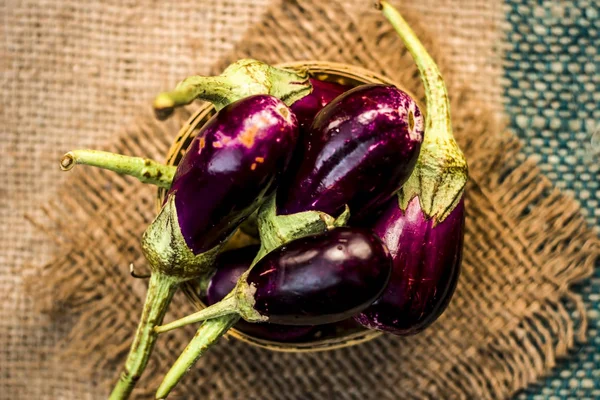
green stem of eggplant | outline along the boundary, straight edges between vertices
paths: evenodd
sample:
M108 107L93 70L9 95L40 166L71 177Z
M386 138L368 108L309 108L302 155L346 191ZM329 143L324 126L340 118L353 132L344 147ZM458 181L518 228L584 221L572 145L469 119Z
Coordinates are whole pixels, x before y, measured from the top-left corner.
M95 150L80 149L71 151L65 154L61 160L60 166L63 171L71 170L74 166L79 164L97 167L137 178L141 182L155 185L164 188L170 188L177 167L165 165L150 159L130 156Z
M162 120L168 118L173 112L176 107L188 104L197 99L204 100L212 103L217 111L238 100L253 95L266 94L274 96L285 102L288 106L310 93L312 89L307 72L297 72L276 68L257 60L249 59L241 59L227 67L220 76L191 76L180 82L174 90L160 94L153 100L153 107L157 118Z
M163 399L167 397L170 392L187 372L208 349L241 318L236 314L232 314L206 321L197 331L194 337L173 365L164 378L157 391L155 397L158 399Z
M173 112L174 108L189 104L197 99L205 100L214 104L216 109L219 110L237 99L235 96L236 87L226 78L219 76L191 76L179 83L176 88L172 91L160 93L153 101L153 107L158 118L162 120L169 116Z
M398 193L399 205L405 211L413 197L418 197L422 210L427 217L433 219L434 224L442 222L459 203L468 179L468 168L466 160L453 135L450 113L450 104L446 86L438 67L417 36L397 10L386 1L382 0L379 3L383 14L392 25L411 54L419 70L425 90L427 108L425 133L418 160L412 174Z
M434 142L441 136L443 137L452 136L452 129L450 115L450 105L446 86L439 69L437 65L409 25L397 10L386 1L380 1L383 14L392 25L401 38L409 52L410 52L421 75L426 94L427 107L426 122L426 132L423 145L427 142Z
M155 327L155 332L162 333L185 326L186 325L220 317L233 314L239 315L237 298L234 296L228 296L214 305L192 314L167 324Z
M173 296L180 282L181 281L162 274L153 273L150 278L146 299L143 310L137 330L121 375L112 392L109 398L111 400L120 400L127 399L130 395L141 376L146 366L151 353L154 347L158 334L154 331L154 327L161 324Z

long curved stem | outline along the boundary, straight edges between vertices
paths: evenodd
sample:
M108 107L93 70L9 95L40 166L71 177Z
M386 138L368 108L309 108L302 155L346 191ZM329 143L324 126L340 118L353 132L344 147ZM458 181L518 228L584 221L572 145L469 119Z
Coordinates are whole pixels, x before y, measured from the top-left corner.
M196 99L200 99L208 101L214 104L216 109L219 110L237 99L236 94L236 87L225 78L220 76L191 76L179 83L176 88L172 91L160 93L153 101L153 107L158 118L162 120L169 116L172 112L174 108L189 104Z
M162 164L146 158L127 156L103 151L83 149L69 151L62 157L60 165L62 170L66 171L71 170L74 166L79 164L97 167L113 171L117 173L134 177L144 183L150 183L165 188L170 188L177 167Z
M414 32L398 11L386 1L380 1L383 14L392 25L404 43L409 52L410 52L421 75L426 94L427 107L426 124L427 130L424 141L435 141L439 135L442 136L452 135L452 129L450 115L450 108L448 95L445 83L437 65L425 48Z
M154 347L158 334L154 331L154 327L161 324L173 296L180 281L162 274L153 273L150 278L147 295L140 321L123 370L109 398L111 400L123 400L129 397L146 366L151 353Z
M398 194L400 207L405 210L412 199L418 196L421 207L426 216L433 219L435 224L442 222L456 206L462 196L468 177L468 168L464 155L453 137L450 115L450 104L446 86L438 67L417 36L398 11L385 0L381 0L379 4L383 14L392 25L411 54L419 70L425 90L427 107L425 135L415 169Z
M229 296L215 304L187 316L164 325L158 326L154 328L155 332L160 333L166 332L189 324L200 322L219 317L238 313L238 303L235 296Z
M164 378L157 391L155 397L158 399L164 399L187 372L206 351L225 333L241 318L237 314L224 316L206 321L197 331L194 337L173 365Z
M176 107L188 104L198 98L212 103L217 111L238 100L249 96L261 94L268 94L279 98L289 106L312 91L312 86L306 73L290 71L273 67L260 61L251 59L241 59L227 67L220 76L190 76L178 84L175 90L159 94L152 103L158 119L165 119L169 117Z

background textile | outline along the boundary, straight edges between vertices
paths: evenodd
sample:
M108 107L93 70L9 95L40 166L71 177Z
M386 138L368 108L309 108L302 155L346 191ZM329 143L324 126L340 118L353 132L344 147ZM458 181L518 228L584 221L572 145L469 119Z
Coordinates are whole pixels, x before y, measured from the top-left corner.
M62 1L2 2L2 117L1 166L5 179L0 214L3 229L1 247L0 398L103 398L129 343L145 292L144 283L128 277L128 262L144 267L137 239L154 214L154 189L115 175L83 168L61 176L56 163L64 151L77 147L100 147L161 159L189 110L166 123L156 123L147 111L151 97L191 73L216 73L236 57L251 56L271 62L316 58L359 65L390 76L418 94L422 93L411 59L383 19L370 8L370 2L268 1L237 0L226 2L180 2L173 4L151 1L87 2ZM504 398L541 378L569 349L587 357L577 357L553 378L519 396L550 394L597 397L598 358L594 359L593 344L598 345L598 280L579 286L583 298L568 290L568 284L590 274L598 248L597 236L586 227L577 203L552 187L535 164L559 187L572 190L587 209L588 224L597 224L597 171L581 151L597 115L598 53L590 54L597 32L592 23L598 12L595 2L560 2L563 14L554 17L556 5L535 6L525 2L426 0L410 5L411 20L439 60L450 87L456 133L469 158L472 176L464 273L453 306L430 331L411 339L383 338L354 348L306 355L272 353L231 340L218 345L187 378L179 390L187 398L203 395L209 398L396 398L406 396ZM194 331L189 329L164 337L137 395L147 399L166 368ZM510 128L525 142L524 152L498 121L506 111ZM184 297L177 296L170 319L189 309ZM590 323L588 346L581 347L573 341L586 330L586 315ZM576 43L551 42L556 36L575 38ZM528 87L521 78L533 68ZM463 343L465 331L473 336L473 342ZM553 30L560 19L563 31Z
M600 227L600 178L598 174L600 162L600 57L598 47L600 31L600 2L584 0L535 2L523 0L506 1L505 13L508 26L506 33L507 46L504 65L504 95L511 128L524 143L524 151L536 159L541 170L555 185L576 198L582 204L582 212L591 226ZM594 276L576 287L575 291L582 294L589 320L588 341L573 348L570 355L548 377L518 397L534 399L551 397L600 398L600 266L596 265ZM592 136L597 136L595 153L591 146Z
M64 195L77 200L79 193L60 192L61 183L74 177L61 173L57 163L62 153L71 148L98 147L116 138L118 133L148 107L153 96L189 74L207 72L212 64L230 50L248 27L260 20L268 6L269 0L228 1L190 1L164 2L149 0L1 0L0 5L0 61L2 89L0 93L0 169L3 181L0 191L0 301L0 398L39 399L104 398L88 377L79 374L77 365L52 362L57 343L65 338L70 329L66 312L59 320L34 311L33 297L22 292L23 276L36 272L27 270L27 265L39 265L50 261L56 253L55 232L47 236L24 219L24 213L38 219L43 213L39 206L51 198ZM143 294L143 285L139 285L138 296ZM162 160L162 153L153 155Z

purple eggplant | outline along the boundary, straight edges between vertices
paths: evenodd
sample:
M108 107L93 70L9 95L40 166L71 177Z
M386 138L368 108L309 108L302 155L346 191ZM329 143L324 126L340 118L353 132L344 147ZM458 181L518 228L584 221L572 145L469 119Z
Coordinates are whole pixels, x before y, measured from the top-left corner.
M387 287L381 297L354 319L367 328L385 331L398 335L410 335L420 332L434 322L446 308L453 294L460 271L464 233L464 201L461 201L444 221L434 226L434 221L423 214L418 198L414 198L403 211L395 198L374 225L374 231L383 241L391 253L393 261L393 271Z
M423 147L413 173L399 192L398 196L380 218L375 229L389 247L394 259L394 268L392 278L382 298L355 319L367 327L403 335L416 334L436 320L446 307L453 293L459 274L464 236L464 191L468 177L467 163L453 136L450 118L450 106L445 84L437 66L401 15L386 1L381 1L380 5L384 15L393 25L417 64L424 84L428 109Z
M257 95L242 99L228 106L212 117L199 132L188 148L186 153L177 167L167 166L149 159L128 156L93 150L76 150L66 153L61 161L61 168L66 171L78 164L95 166L138 178L142 182L154 184L169 189L164 206L170 207L169 201L174 199L178 225L188 247L195 255L213 248L227 237L240 223L259 207L265 197L275 189L275 181L287 167L299 134L297 118L283 102L270 95Z
M176 169L168 195L160 213L143 234L142 248L152 271L142 316L122 374L111 395L110 399L123 399L129 396L145 367L157 337L154 326L160 325L174 292L180 283L210 273L216 256L223 244L243 220L255 211L275 188L277 178L287 166L298 137L298 125L296 117L282 101L270 95L257 95L242 99L221 109L200 131ZM161 176L170 173L151 161L99 152L74 151L60 163L65 168L77 164L76 155L91 164L134 175L148 175L159 182Z
M333 100L345 92L351 89L350 86L329 82L319 80L314 78L310 78L309 81L312 86L312 92L293 103L290 107L295 114L298 120L300 129L308 128L312 123L314 118L318 112Z
M357 314L375 301L383 291L389 279L391 268L390 254L379 238L371 231L355 228L337 228L324 233L295 240L272 251L255 264L238 282L234 291L221 302L158 329L162 332L188 324L229 314L238 314L248 322L268 322L287 325L318 325L341 321Z
M315 209L331 215L341 212L344 205L348 205L353 216L366 214L382 205L398 190L410 175L416 162L423 138L423 117L416 103L408 94L391 85L371 84L357 87L341 95L331 102L317 114L290 167L289 174L277 196L277 214L287 215Z
M385 287L390 275L391 265L388 251L371 232L350 228L338 228L322 234L296 240L268 254L250 271L247 278L248 288L255 288L253 308L262 316L273 322L292 325L307 324L316 325L341 321L355 314L369 305L379 296Z
M414 197L418 197L421 209L426 217L434 219L434 224L440 223L453 211L462 197L468 178L468 166L464 155L453 136L450 112L450 103L445 83L438 67L421 42L399 12L386 1L382 0L379 4L379 8L392 25L411 54L419 71L425 90L427 111L425 124L426 128L422 148L413 172L398 193L402 209L406 209L407 205Z
M201 129L178 166L166 202L158 216L145 232L142 241L142 248L152 270L147 297L139 326L122 374L111 395L111 399L127 398L144 369L157 336L153 328L161 323L171 298L180 283L206 274L211 270L216 255L223 243L242 221L259 207L265 197L273 188L278 174L285 169L298 136L297 120L291 111L282 101L267 95L258 95L242 99L222 109Z
M174 195L179 224L186 242L192 251L197 254L212 248L220 242L261 204L263 198L274 189L274 183L279 173L285 170L298 134L297 120L288 107L272 96L256 95L231 104L213 117L203 128L187 150L177 169L169 195Z
M215 264L216 271L209 281L206 291L206 301L208 305L212 305L220 301L235 288L237 282L241 275L248 270L259 249L259 246L248 246L243 248L228 251L219 255ZM249 323L243 320L236 323L235 328L243 332L259 338L281 342L287 342L296 341L310 334L316 328L313 326L291 326L266 323Z

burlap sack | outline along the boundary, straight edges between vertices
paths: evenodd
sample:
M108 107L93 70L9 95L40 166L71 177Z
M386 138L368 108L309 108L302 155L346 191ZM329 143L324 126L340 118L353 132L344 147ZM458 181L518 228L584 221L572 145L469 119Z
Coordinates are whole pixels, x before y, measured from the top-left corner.
M433 43L414 17L410 19L440 64L449 86L456 135L468 158L472 177L467 196L468 217L463 273L454 300L440 321L423 334L409 338L384 337L356 347L315 354L279 354L233 341L223 341L198 364L178 389L183 398L245 399L398 398L504 398L543 375L571 345L575 334L584 332L585 319L573 320L566 312L565 301L583 307L579 298L568 290L568 284L589 274L599 247L596 236L588 231L575 203L551 187L532 162L521 155L517 141L500 126L485 102L494 102L494 90L477 92L465 85L455 66L442 62L449 57ZM144 283L130 278L127 267L131 261L142 270L144 262L139 250L139 236L154 214L154 189L110 173L88 169L75 171L44 208L44 215L34 218L34 223L56 241L61 251L45 267L31 269L27 287L37 309L52 316L44 326L28 326L37 335L70 331L57 350L43 353L59 371L42 373L33 385L27 368L34 368L22 347L19 357L7 358L9 369L5 393L24 398L102 398L129 346L144 295ZM338 3L313 1L286 1L271 8L261 23L252 28L234 52L215 65L214 72L238 57L250 56L272 62L306 59L318 59L356 64L390 76L421 97L422 89L411 59L380 14L344 10ZM190 113L183 111L165 125L144 114L106 148L125 153L162 158L179 125ZM193 327L163 336L137 393L142 399L150 396L167 367L192 335ZM182 296L177 296L169 318L176 318L191 310ZM12 335L11 343L28 347Z

